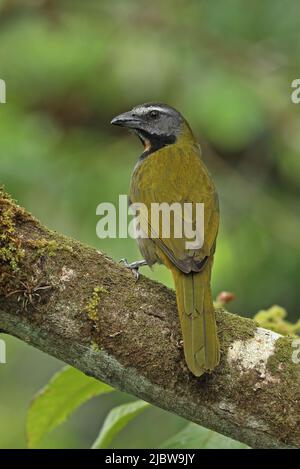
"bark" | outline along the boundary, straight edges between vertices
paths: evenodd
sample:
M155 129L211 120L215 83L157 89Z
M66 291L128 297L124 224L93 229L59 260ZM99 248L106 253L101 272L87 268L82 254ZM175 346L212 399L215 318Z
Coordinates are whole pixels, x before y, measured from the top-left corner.
M273 332L258 328L253 321L218 309L216 313L222 352L221 363L213 373L196 379L187 369L184 360L174 291L142 276L137 284L129 271L100 252L49 230L23 209L16 205L5 192L0 190L0 329L81 370L85 373L169 411L257 448L274 448L300 447L299 364L295 364L295 351L292 338L284 338Z

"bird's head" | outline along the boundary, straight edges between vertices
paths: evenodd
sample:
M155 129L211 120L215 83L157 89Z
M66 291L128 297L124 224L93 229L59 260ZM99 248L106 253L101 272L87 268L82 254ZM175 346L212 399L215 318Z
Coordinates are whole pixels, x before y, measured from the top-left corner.
M192 137L192 133L189 126L181 114L173 108L165 104L157 103L146 103L138 106L129 111L119 115L112 119L111 124L121 126L130 129L136 133L144 145L145 152L149 154L167 145L173 144L188 136Z

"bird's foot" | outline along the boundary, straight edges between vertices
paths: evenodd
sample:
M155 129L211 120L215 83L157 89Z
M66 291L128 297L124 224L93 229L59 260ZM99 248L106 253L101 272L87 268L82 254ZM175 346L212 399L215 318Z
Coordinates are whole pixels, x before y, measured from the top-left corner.
M144 260L128 263L127 259L125 257L118 262L125 264L124 265L131 270L136 280L137 281L138 281L140 277L139 268L143 266L147 265L147 262Z

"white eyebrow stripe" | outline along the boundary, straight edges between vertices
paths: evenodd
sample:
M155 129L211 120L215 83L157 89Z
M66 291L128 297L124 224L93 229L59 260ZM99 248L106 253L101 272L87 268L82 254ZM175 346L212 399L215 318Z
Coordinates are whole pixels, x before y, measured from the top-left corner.
M139 111L143 113L143 114L146 113L153 111L156 111L161 112L168 113L166 108L158 106L151 106L147 107L141 107L136 109L136 111Z

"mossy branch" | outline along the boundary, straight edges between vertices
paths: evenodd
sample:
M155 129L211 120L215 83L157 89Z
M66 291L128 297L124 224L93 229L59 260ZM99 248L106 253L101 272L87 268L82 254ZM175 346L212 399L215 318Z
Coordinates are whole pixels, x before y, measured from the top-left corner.
M300 447L300 368L293 361L292 338L284 338L270 331L258 328L252 320L230 314L221 309L217 309L217 319L222 351L221 363L214 373L197 378L188 373L184 360L174 292L161 285L143 277L136 283L130 272L100 252L48 230L10 198L4 191L0 189L0 329L36 347L121 390L135 395L160 407L254 447Z

